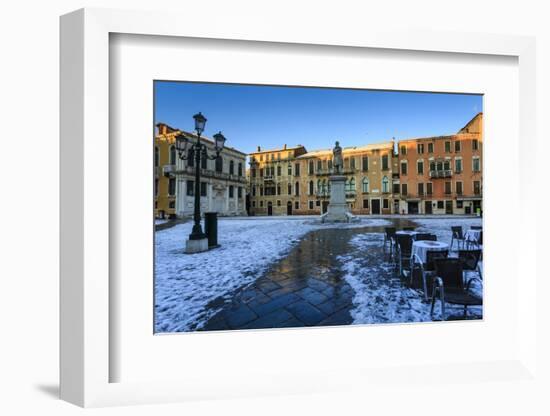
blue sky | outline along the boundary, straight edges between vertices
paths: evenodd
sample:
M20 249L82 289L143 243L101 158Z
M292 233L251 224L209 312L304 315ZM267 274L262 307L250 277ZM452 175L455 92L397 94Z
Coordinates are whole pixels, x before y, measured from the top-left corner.
M384 142L392 138L401 139L455 133L482 109L482 95L427 93L317 88L256 86L235 84L215 84L155 81L155 123L163 122L175 128L192 132L194 125L192 116L200 110L207 119L205 135L210 137L221 129L227 140L226 144L247 153L254 151L259 144L263 149L279 148L284 144L290 146L301 144L310 150L332 147L336 139L344 147Z

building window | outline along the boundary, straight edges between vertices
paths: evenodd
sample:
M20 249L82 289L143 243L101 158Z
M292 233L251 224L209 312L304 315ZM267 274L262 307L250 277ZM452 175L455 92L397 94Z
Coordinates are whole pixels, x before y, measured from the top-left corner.
M255 208L256 206L256 201L252 201L252 207Z
M388 193L389 191L389 181L387 177L385 175L382 180L382 192L384 193Z
M350 168L353 170L357 169L356 168L356 159L355 157L351 157L350 160Z
M262 185L260 185L260 196L263 196L264 194L264 190Z
M443 169L446 170L450 170L450 160L445 160L447 161L444 161L443 165Z
M462 209L463 207L463 201L456 201L456 208L458 209Z
M207 169L207 159L205 154L203 154L201 158L201 169Z
M187 160L187 165L190 167L194 167L194 163L195 159L194 155L194 151L191 147L188 151Z
M255 178L256 176L256 170L257 169L253 168L250 170L252 178Z
M383 155L382 158L382 170L387 170L389 169L388 164L388 155Z
M222 156L218 156L215 160L215 171L218 172L223 172L223 160ZM262 175L262 171L260 168L260 176Z
M443 209L444 207L444 201L437 201L437 209Z
M433 191L432 183L427 183L426 186L426 191L427 195L432 195Z
M477 139L473 139L472 142L472 150L477 151L479 147L478 141Z
M367 156L363 156L362 159L362 170L364 171L368 171L369 165L368 161L368 157Z
M369 207L369 200L367 199L363 199L363 209L368 209Z
M389 199L383 199L383 209L389 209Z
M277 200L276 203L276 204L279 208L281 205L281 200Z
M186 195L189 196L194 196L194 181L188 180L186 186Z
M295 209L299 209L299 201L295 201Z
M290 183L288 185L288 195L291 195L292 193L292 187Z
M289 162L288 169L287 173L289 177L290 176L292 175L292 166Z
M229 174L234 174L234 162L232 159L229 163Z
M158 167L160 163L159 148L157 147L155 147L155 159L154 164L155 162L155 167Z
M369 193L369 181L367 177L364 177L362 181L362 192L365 193Z
M320 202L322 201L319 200L314 201L316 202L316 207L320 207L321 203Z
M403 161L402 163L401 161L401 174L403 175L407 175L407 162Z
M155 180L155 196L158 196L159 184L159 180L157 177Z
M279 183L277 186L277 195L281 195L281 187Z
M400 148L401 155L406 155L407 153L407 147L404 145L403 144Z
M432 143L428 143L428 153L433 153L434 151L434 144Z
M207 195L207 183L205 182L201 182L200 185L200 193L202 197L206 197Z
M295 196L299 196L300 195L300 191L299 182L296 182L295 185Z
M472 167L473 172L480 172L480 159L478 157L474 157L473 160L473 169Z
M313 195L314 193L314 183L315 182L311 181L309 183L309 188L308 193L309 195Z
M401 184L401 194L405 196L406 196L408 192L408 188L407 184Z
M321 160L317 160L317 170L319 173L322 169L322 162Z
M256 186L253 185L252 188L252 196L256 196Z
M281 176L282 174L281 170L281 166L279 166L281 165L277 166L277 176Z
M308 171L309 175L313 175L314 173L314 163L312 159L311 161L309 161L308 167Z
M173 196L175 195L176 191L176 179L174 178L170 178L169 181L168 191L168 195Z
M423 175L424 173L424 168L423 170L424 162L422 161L418 161L417 164L417 172L419 175Z
M311 201L308 201L310 211L311 210L315 209L314 208L314 201L310 200Z
M231 185L229 187L229 198L234 198L234 187L235 186Z
M424 194L424 183L418 183L418 194L419 196L423 196Z
M259 206L261 207L259 208L263 208L264 202L263 200L260 200Z
M238 165L238 176L241 177L243 176L243 172L242 167L243 167L241 162L239 162Z
M400 192L400 184L398 183L394 183L393 186L393 193L395 194L399 194Z
M450 181L446 181L448 182L445 182L444 189L445 194L449 195L450 194L452 193L452 183Z
M241 197L242 199L242 187L239 187L237 188L238 192L237 192L239 200Z
M297 163L295 165L295 176L300 176L300 165L301 164Z
M457 181L456 184L456 191L457 195L462 195L463 193L463 183L461 181Z
M264 175L264 170L265 169L261 168L259 170L259 176L262 178Z
M461 173L462 171L462 159L455 159L455 173Z
M171 209L175 209L175 201L170 201L169 204L169 208Z
M423 143L419 143L418 145L417 143L417 153L419 154L423 154L424 152L424 145Z
M455 152L460 152L461 150L461 143L458 139L457 141L456 139L454 148Z
M445 153L450 153L451 151L451 142L449 141L445 141Z
M172 145L171 147L170 145L169 162L171 165L175 165L176 163L176 150L174 145Z
M475 181L473 182L474 188L474 195L481 195L481 188L480 181Z

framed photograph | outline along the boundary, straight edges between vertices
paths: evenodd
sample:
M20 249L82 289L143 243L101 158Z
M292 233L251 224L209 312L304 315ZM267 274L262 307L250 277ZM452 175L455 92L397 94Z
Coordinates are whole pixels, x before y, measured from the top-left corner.
M402 388L461 380L470 383L534 380L536 365L535 253L520 242L535 241L536 215L527 212L535 194L526 178L534 135L534 39L476 34L366 31L359 36L325 34L321 28L302 33L298 28L282 32L274 25L236 35L224 24L211 31L192 23L182 28L172 14L86 9L61 17L61 250L61 397L82 407L363 389L381 390L398 377Z

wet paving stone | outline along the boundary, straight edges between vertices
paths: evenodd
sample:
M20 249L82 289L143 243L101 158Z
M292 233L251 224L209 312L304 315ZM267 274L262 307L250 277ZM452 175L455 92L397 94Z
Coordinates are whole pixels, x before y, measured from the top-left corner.
M331 228L316 230L305 235L296 247L289 252L287 256L276 263L251 285L236 292L230 302L216 302L216 306L222 309L212 317L202 329L206 330L270 328L280 328L331 325L347 325L353 322L350 312L353 306L354 291L345 280L338 257L347 254L350 250L348 243L353 236L368 232L382 233L384 227L367 227L361 228L345 228L341 229ZM405 222L396 226L410 225L409 221Z

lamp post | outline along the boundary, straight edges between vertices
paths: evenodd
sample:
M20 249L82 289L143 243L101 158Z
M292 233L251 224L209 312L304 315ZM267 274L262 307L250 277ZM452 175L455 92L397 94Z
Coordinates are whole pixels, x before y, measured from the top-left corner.
M194 252L203 251L206 235L203 233L201 225L200 202L200 194L201 188L200 184L201 170L201 158L213 160L218 158L226 140L221 131L213 136L215 143L215 155L209 155L206 145L201 142L201 134L203 133L207 119L200 112L193 116L195 124L196 140L193 144L192 142L188 152L189 139L185 135L181 134L176 137L176 149L181 160L194 160L195 170L194 197L194 224L189 239L192 242L203 241L192 246L200 248L193 248L187 252ZM206 250L208 246L206 241Z

